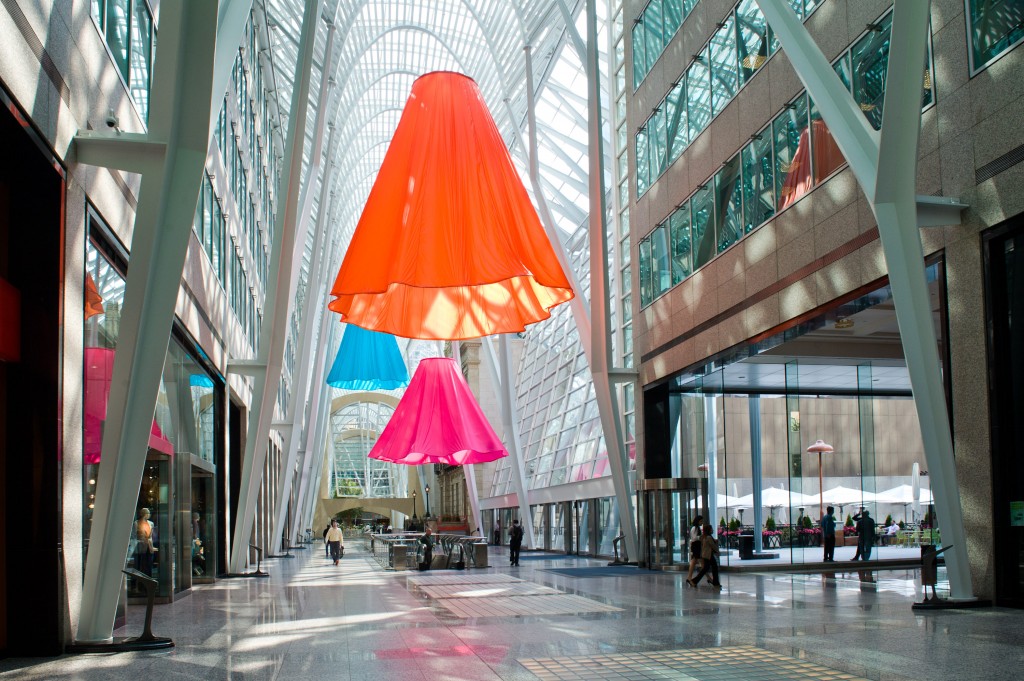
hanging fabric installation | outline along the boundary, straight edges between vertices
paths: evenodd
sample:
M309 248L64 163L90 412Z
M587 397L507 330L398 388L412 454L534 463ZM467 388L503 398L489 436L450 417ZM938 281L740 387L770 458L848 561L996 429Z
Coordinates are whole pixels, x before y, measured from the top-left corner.
M329 385L340 389L366 391L397 389L409 384L408 372L394 336L388 334L371 331L349 324L346 328L338 353L326 380Z
M408 338L456 340L524 330L525 326L549 317L551 308L572 298L574 294L515 169L503 139L487 109L475 81L453 72L432 72L416 80L333 287L329 308L342 314L342 321Z
M475 399L454 359L446 358L429 358L421 361L410 384L388 424L369 453L369 458L412 465L435 463L462 465L491 461L509 455L500 439L494 432Z

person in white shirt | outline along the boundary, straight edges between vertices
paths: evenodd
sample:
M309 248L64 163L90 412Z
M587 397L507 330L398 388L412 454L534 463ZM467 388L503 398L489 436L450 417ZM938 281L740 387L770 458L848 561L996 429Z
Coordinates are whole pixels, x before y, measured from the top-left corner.
M326 536L326 540L330 548L332 558L334 562L334 565L338 565L340 560L343 541L343 534L336 519L332 519L331 526L328 530Z

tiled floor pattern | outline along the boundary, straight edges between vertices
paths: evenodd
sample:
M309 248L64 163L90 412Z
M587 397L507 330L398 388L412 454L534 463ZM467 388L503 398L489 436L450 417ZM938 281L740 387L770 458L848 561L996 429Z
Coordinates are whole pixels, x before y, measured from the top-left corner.
M456 574L443 574L415 575L407 578L408 582L417 585L447 585L484 584L522 582L523 580L504 573L458 571Z
M543 681L576 681L587 679L610 681L627 680L671 679L685 681L731 681L737 679L755 679L759 681L866 681L860 677L751 646L740 646L712 649L687 650L558 658L520 659L521 664Z
M565 615L621 611L622 609L581 596L567 594L559 590L530 582L502 573L474 574L462 572L456 575L411 576L408 581L414 586L431 597L437 599L437 604L459 618L535 616L539 615Z
M490 597L533 596L555 594L560 594L558 590L531 582L524 581L520 583L501 582L453 585L422 586L421 590L433 598L439 599L446 598L475 598Z
M190 594L154 609L153 632L174 639L176 647L167 651L0 660L0 681L304 681L311 678L338 681L515 681L683 679L693 681L772 681L817 678L841 681L863 678L873 681L962 681L982 675L985 681L1020 681L1024 660L1024 612L998 608L930 613L910 610L911 603L922 598L918 572L902 569L874 573L839 564L815 575L723 573L724 591L687 588L683 574L641 571L634 575L581 579L544 570L545 560L523 561L523 567L504 567L505 550L491 550L493 569L456 572L409 573L384 571L355 540L338 567L315 551L297 552L295 560L268 560L263 567L272 577L260 580L224 580L195 587ZM523 616L455 615L440 602L475 608L499 602L534 602L574 597L622 610L573 614L543 614L534 606ZM449 587L456 590L527 589L532 587L557 589L559 594L431 598L423 589ZM114 632L118 637L140 633L144 607L130 605L127 626ZM561 557L562 566L585 569L602 567L605 561Z
M600 612L616 612L622 609L579 596L568 594L510 597L456 598L438 599L437 603L457 616L466 618L553 615L564 615Z

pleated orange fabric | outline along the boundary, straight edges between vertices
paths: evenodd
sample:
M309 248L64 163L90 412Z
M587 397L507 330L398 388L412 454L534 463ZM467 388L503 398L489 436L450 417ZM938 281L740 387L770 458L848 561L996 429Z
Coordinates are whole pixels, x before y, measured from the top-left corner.
M361 327L408 338L456 340L524 330L525 326L549 317L551 309L574 295L474 80L453 72L432 72L416 80L333 287L329 308L341 314L343 320Z

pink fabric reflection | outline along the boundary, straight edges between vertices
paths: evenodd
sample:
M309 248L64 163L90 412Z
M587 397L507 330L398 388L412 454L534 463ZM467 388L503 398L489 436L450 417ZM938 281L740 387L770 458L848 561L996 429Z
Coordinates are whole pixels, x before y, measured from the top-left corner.
M405 393L389 422L368 455L370 458L412 465L435 463L459 465L493 461L509 454L485 417L454 360L446 358L429 358L421 361Z
M103 426L106 416L114 362L114 350L109 348L89 347L84 349L85 372L85 426L83 450L85 464L95 464L100 463ZM174 447L166 438L154 419L149 440L149 447L169 455L174 455Z

